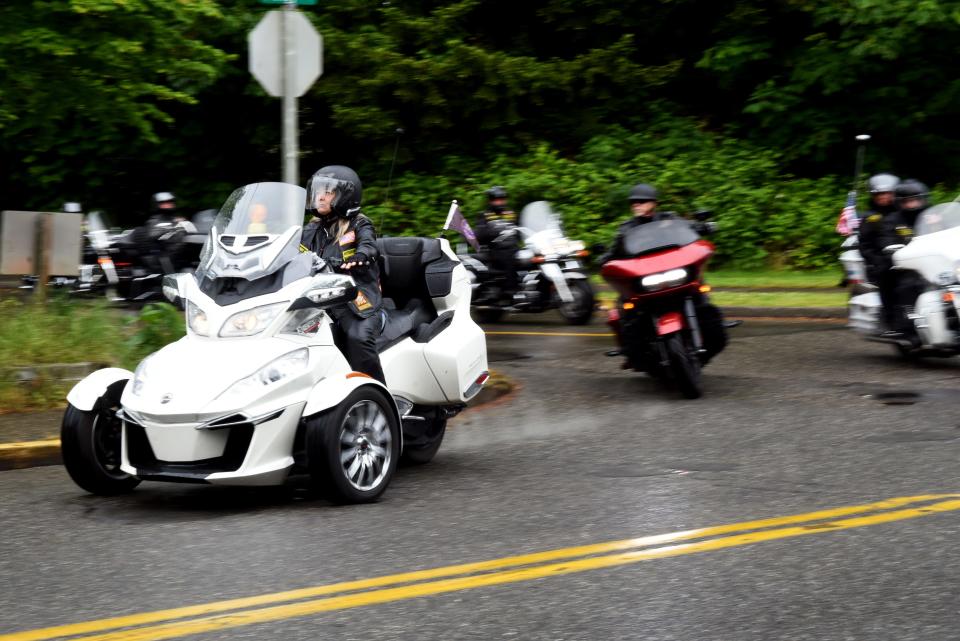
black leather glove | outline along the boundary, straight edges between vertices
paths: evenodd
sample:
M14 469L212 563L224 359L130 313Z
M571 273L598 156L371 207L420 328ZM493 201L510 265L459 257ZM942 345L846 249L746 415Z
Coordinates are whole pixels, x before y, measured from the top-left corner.
M363 252L357 252L349 259L344 261L344 266L351 265L348 271L365 271L369 268L370 260Z

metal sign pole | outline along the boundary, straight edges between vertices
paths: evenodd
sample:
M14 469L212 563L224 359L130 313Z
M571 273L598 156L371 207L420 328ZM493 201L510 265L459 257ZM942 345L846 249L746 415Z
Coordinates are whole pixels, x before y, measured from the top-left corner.
M295 82L296 61L295 40L293 32L292 16L296 8L296 0L286 0L283 7L283 15L281 31L282 63L282 121L283 140L282 145L283 167L283 181L292 184L299 184L297 120L297 102L296 93L294 88Z

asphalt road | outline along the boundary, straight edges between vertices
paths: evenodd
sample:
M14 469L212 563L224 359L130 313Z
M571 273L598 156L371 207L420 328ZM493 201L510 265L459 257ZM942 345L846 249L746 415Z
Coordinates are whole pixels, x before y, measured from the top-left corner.
M960 500L957 464L960 447L960 359L906 363L885 346L861 341L837 324L751 321L732 331L732 344L705 369L706 396L697 401L683 401L644 376L619 370L619 360L602 355L611 343L600 324L577 329L535 317L489 328L490 364L522 384L512 396L456 418L441 452L430 466L402 470L379 504L336 508L293 487L270 492L146 483L130 496L108 499L85 496L58 466L0 473L0 641L82 634L95 639L561 639L861 640L956 639L960 625ZM467 568L449 566L559 550L555 555L531 556ZM104 619L173 608L173 613L103 623ZM8 634L60 625L69 627L29 636ZM257 600L221 605L223 600L257 596ZM392 576L436 567L435 573ZM338 585L383 576L380 582ZM569 550L614 541L618 544Z

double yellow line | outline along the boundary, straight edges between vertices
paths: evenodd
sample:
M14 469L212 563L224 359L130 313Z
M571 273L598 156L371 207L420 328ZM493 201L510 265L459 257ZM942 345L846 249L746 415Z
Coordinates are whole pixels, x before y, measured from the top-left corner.
M507 584L688 554L711 551L761 542L873 525L960 510L960 494L932 494L910 497L900 497L863 505L831 509L802 514L560 549L473 563L457 565L198 605L0 635L0 641L39 641L82 635L82 641L155 641L340 610L488 586Z

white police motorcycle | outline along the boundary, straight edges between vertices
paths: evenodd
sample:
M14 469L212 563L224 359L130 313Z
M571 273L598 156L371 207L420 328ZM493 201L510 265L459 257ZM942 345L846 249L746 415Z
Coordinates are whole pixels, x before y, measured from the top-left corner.
M503 279L480 257L463 253L458 255L472 277L474 310L481 321L490 323L498 321L508 312L538 313L555 308L569 325L581 325L589 323L593 315L595 306L595 294L581 260L590 254L582 241L568 239L563 231L560 218L547 201L536 201L525 206L521 213L519 226L507 228L505 234L519 233L524 246L516 252L515 258L518 280L518 291L514 293L512 302L506 303L502 300Z
M164 280L164 295L186 310L187 335L144 359L134 373L117 367L96 371L71 389L61 431L63 461L74 482L91 493L107 495L129 491L143 480L238 485L282 484L292 473L305 472L334 501L349 503L370 502L384 493L401 458L415 464L429 461L440 447L447 420L477 394L488 377L485 337L470 316L470 278L444 239L386 238L378 240L382 263L383 331L377 342L387 386L351 368L342 354L329 310L358 296L355 282L309 252L299 251L306 193L303 188L283 183L256 183L236 190L227 200L210 231L197 273L169 275Z
M952 356L960 353L960 203L953 202L930 207L921 214L916 223L912 241L906 245L892 245L884 250L892 254L894 269L911 273L920 285L916 300L907 312L916 336L898 339L882 337L882 305L877 287L865 282L855 283L849 303L849 326L871 340L892 344L903 356ZM862 274L862 260L858 251L848 248L841 257L848 278Z

